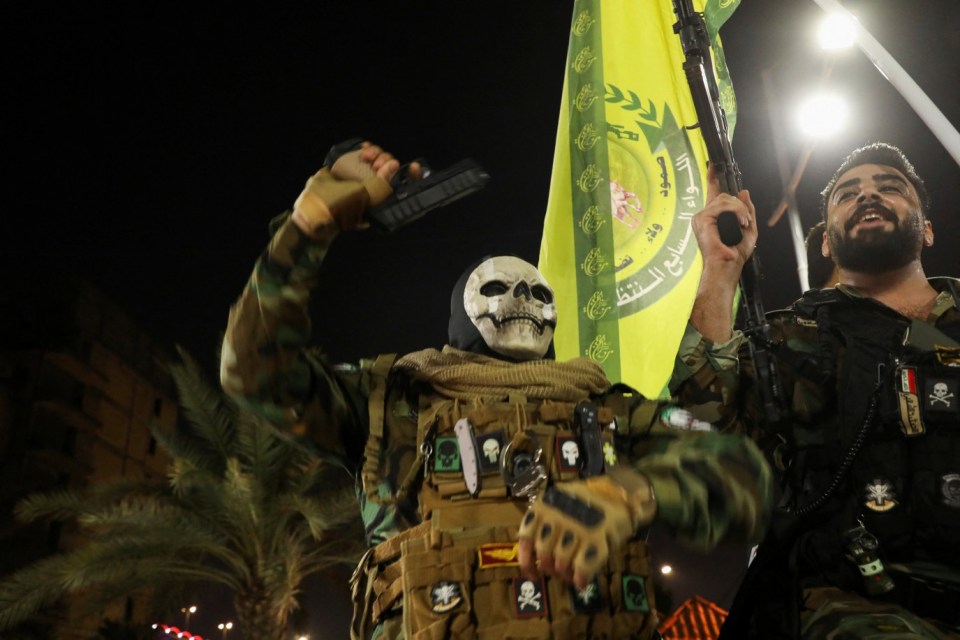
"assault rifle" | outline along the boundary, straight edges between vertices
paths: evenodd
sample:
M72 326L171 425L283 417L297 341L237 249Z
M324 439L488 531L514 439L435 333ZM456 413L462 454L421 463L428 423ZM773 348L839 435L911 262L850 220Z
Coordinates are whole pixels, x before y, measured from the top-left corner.
M703 15L694 11L691 0L673 0L674 11L678 19L672 28L679 36L685 59L683 66L694 103L699 127L707 148L708 157L724 193L737 195L742 188L742 176L733 155L728 129L726 114L721 104L710 52L710 42ZM743 333L748 337L751 356L756 369L765 421L769 427L775 430L784 416L785 406L782 386L775 362L770 353L770 328L767 322L760 294L760 282L762 278L758 257L754 254L744 266L740 282L742 301ZM736 215L729 210L720 214L717 221L721 241L728 246L737 245L743 237Z
M390 198L366 212L365 219L374 228L384 233L391 232L421 217L431 210L451 203L484 187L490 177L481 166L471 159L465 159L444 170L435 172L421 161L422 178L418 180L411 179L408 172L409 165L403 165L391 182L394 193ZM331 168L338 158L348 152L360 149L362 140L357 137L332 146L325 159L324 166Z
M742 581L720 635L721 640L746 638L754 615L763 616L765 628L771 619L789 629L797 626L795 611L789 604L797 598L790 590L796 587L787 569L787 558L797 533L797 517L778 509L769 531ZM725 112L721 105L711 57L709 37L703 16L693 11L691 0L672 0L678 20L673 29L678 34L685 57L684 68L709 158L724 192L737 196L742 187L741 174L732 153ZM779 434L786 410L782 384L771 350L770 332L760 294L761 273L758 256L754 253L744 266L740 279L742 323L755 369L766 429ZM728 246L738 245L743 236L735 213L728 211L718 215L717 223L721 241ZM762 599L771 600L771 612L760 612L756 603Z

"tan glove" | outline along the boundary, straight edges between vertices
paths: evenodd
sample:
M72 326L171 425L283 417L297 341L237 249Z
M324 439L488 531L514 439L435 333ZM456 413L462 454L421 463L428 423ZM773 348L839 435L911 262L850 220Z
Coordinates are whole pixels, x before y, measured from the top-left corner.
M333 236L336 232L362 227L365 210L384 201L393 193L388 181L399 165L387 154L371 150L377 148L367 147L346 153L337 160L331 168L324 168L308 179L304 189L295 202L292 218L297 226L308 235L315 238ZM387 156L392 165L382 162L379 171L374 168L374 163L380 156ZM373 160L363 159L372 156Z
M540 573L557 577L582 589L588 585L612 553L616 553L642 527L653 521L656 511L656 504L652 487L645 477L631 470L619 467L610 474L554 486L530 507L522 522L519 534L519 562L524 573L534 576Z

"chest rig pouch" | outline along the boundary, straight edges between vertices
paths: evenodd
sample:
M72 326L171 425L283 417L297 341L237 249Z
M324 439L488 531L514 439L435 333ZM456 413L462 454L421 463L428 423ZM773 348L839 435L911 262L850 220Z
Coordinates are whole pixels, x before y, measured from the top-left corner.
M602 472L617 462L615 439L618 414L624 422L630 414L627 398L615 394L595 403L532 401L514 394L501 401L458 401L422 392L416 412L416 444L410 448L418 453L404 475L416 481L398 485L415 493L421 522L373 549L357 573L369 587L354 586L355 593L367 591L366 604L358 603L358 611L366 620L355 619L353 629L369 631L379 627L387 638L402 633L408 639L479 638L651 638L656 624L649 555L644 540L629 541L623 553L611 558L606 569L583 592L551 579L530 580L520 575L516 546L518 527L530 501L553 483L570 481Z

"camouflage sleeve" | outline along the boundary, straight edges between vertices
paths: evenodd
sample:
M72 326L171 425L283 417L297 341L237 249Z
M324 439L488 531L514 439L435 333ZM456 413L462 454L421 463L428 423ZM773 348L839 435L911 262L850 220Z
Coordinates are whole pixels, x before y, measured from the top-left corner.
M648 421L644 412L635 411L631 432L645 436L633 440L634 467L649 478L654 487L658 506L657 520L665 524L679 537L698 547L709 548L723 540L758 540L762 535L769 518L773 493L772 472L760 449L741 430L737 422L737 405L740 389L738 352L743 342L743 333L735 332L731 340L715 345L688 324L679 349L670 386L674 403L687 410L697 419L720 427L719 431L684 431L661 424L656 417Z
M308 350L311 328L308 305L310 293L317 281L318 271L333 238L310 240L287 218L277 230L267 248L257 261L250 279L240 297L231 309L222 348L220 378L224 390L246 407L263 416L281 430L297 439L306 440L331 453L354 457L365 427L365 374L357 370L339 371Z
M740 374L738 353L744 341L743 333L737 330L729 341L717 344L703 337L692 325L688 324L677 353L673 375L670 384L670 388L679 405L689 410L698 418L726 430L731 425L735 412L740 383Z
M677 537L701 548L708 549L720 542L732 540L755 541L763 535L770 515L773 492L772 473L763 455L754 443L744 435L731 433L683 431L664 426L658 422L648 427L645 436L635 440L632 450L635 470L644 474L653 485L657 503L657 521L668 527Z

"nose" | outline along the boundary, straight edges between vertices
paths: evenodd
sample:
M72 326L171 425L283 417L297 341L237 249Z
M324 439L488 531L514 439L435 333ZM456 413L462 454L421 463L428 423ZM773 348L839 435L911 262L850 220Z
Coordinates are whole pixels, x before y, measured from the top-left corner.
M872 185L865 185L861 190L857 198L857 202L863 202L869 200L880 200L880 194L878 190Z
M515 298L523 296L528 300L532 299L532 294L530 289L526 282L522 281L515 286L514 292L514 296Z

